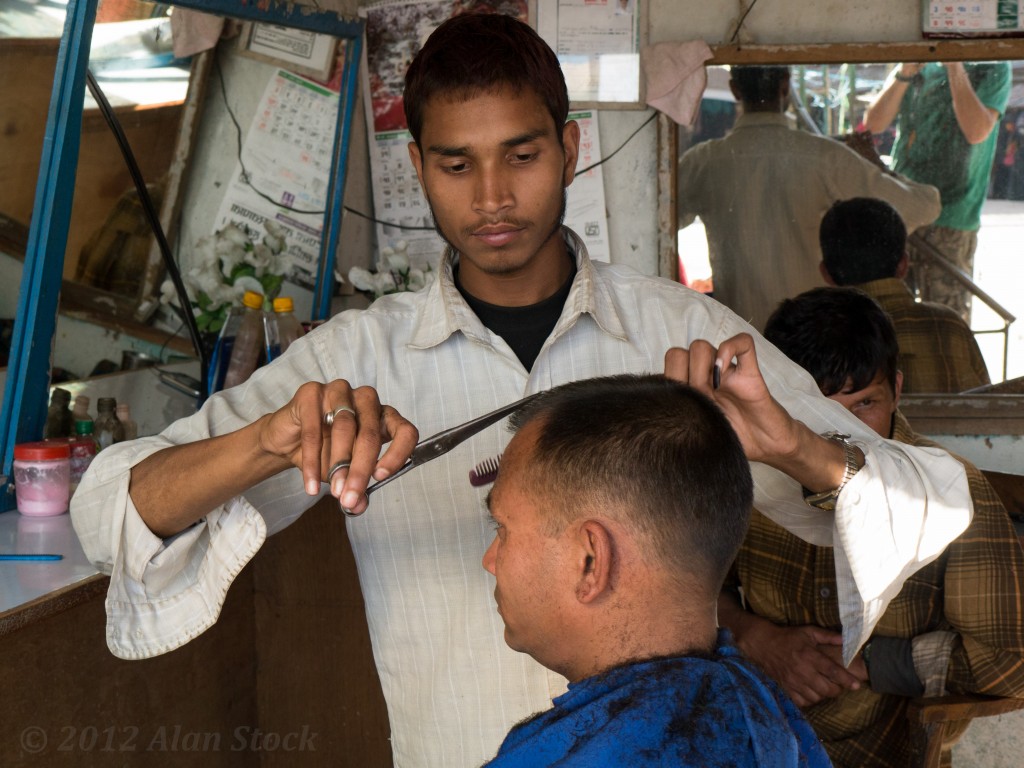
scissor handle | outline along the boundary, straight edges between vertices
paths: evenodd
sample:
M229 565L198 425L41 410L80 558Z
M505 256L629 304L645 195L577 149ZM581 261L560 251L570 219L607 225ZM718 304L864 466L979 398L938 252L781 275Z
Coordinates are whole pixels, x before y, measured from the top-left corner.
M414 462L409 460L396 472L380 481L376 481L367 486L364 492L367 497L375 490L380 487L401 476L413 468ZM333 465L328 472L327 482L329 485L334 474L342 469L347 469L351 463L350 461L341 461ZM342 505L341 508L344 514L349 517L358 517L363 513L355 513Z

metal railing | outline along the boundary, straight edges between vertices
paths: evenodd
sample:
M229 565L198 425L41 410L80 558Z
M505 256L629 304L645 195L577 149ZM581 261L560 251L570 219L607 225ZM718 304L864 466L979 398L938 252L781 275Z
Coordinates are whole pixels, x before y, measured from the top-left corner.
M961 284L975 298L979 299L1002 319L1004 324L1002 329L991 329L973 330L974 334L1002 333L1004 337L1003 348L1002 379L1006 381L1008 368L1009 327L1017 318L973 281L969 275L950 261L933 245L914 232L908 236L908 242L916 251L924 256L929 263L923 266L927 268L937 267ZM928 300L926 281L920 281L921 300Z

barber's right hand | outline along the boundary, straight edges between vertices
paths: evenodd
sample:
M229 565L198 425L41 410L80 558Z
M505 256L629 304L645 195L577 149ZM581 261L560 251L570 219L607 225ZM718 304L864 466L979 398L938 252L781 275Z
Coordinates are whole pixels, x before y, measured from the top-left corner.
M768 621L762 621L742 638L737 638L737 643L742 650L780 684L798 706L805 707L836 696L846 690L855 690L866 682L842 666L841 657L842 638L840 634L811 625L795 627L778 626ZM831 652L838 649L839 653Z
M394 408L380 403L377 392L368 386L353 389L347 381L336 380L326 384L308 382L302 385L288 403L277 411L262 419L259 441L262 450L285 458L301 470L305 489L310 496L319 493L321 483L327 480L329 468L338 462L349 461L350 466L335 473L331 481L331 492L345 508L357 514L365 511L367 504L365 490L371 478L382 480L400 468L409 457L418 440L418 430ZM334 414L329 425L325 419L326 414ZM391 442L381 455L382 445Z

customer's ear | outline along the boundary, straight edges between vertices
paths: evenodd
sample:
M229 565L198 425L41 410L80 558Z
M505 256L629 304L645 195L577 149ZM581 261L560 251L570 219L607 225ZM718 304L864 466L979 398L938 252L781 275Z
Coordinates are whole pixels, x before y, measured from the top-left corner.
M580 603L591 603L610 590L615 549L614 537L607 527L597 520L588 519L579 524L574 535L576 558L576 596Z

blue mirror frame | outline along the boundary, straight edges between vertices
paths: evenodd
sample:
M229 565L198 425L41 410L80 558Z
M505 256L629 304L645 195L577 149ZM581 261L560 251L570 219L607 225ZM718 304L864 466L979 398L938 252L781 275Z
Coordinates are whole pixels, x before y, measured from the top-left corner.
M47 408L51 362L65 252L78 162L86 73L98 0L69 0L54 78L18 302L0 420L0 445L5 483L0 494L0 512L14 508L12 468L14 445L41 438ZM357 72L361 56L364 23L360 20L345 19L337 14L291 3L258 4L241 0L172 0L170 4L211 14L281 25L330 35L346 40L344 80L341 89L320 255L316 276L312 319L319 320L329 317L337 243L341 224L350 135L358 85Z

